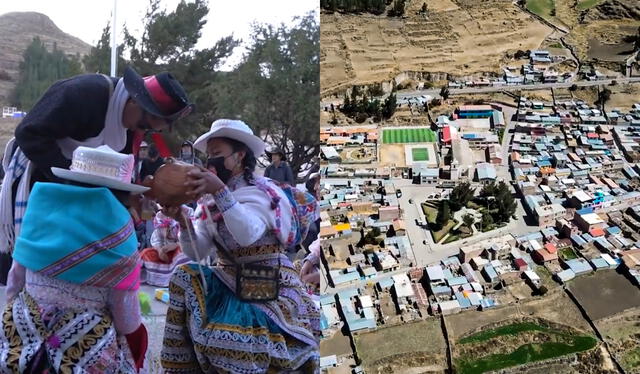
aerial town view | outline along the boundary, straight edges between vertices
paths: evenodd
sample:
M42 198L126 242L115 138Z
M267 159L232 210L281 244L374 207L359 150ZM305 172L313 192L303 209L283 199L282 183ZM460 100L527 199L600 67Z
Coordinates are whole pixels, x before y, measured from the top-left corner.
M376 1L322 0L321 5L321 82L320 125L322 194L320 234L323 252L321 298L321 369L327 373L640 373L640 3L636 0L384 0Z

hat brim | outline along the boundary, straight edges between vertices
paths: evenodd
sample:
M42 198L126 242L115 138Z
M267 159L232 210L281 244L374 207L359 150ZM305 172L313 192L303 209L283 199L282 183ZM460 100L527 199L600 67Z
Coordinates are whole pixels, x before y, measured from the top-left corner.
M201 135L193 144L194 148L206 154L207 148L207 143L209 139L222 137L236 140L246 145L253 153L255 157L259 157L264 153L266 146L263 140L256 136L243 131L231 128L220 128Z
M147 187L130 183L126 183L112 179L107 177L89 174L71 170L54 167L52 167L51 170L55 176L65 179L77 182L110 188L123 191L127 191L136 194L144 193L150 189Z
M195 104L189 104L187 105L179 111L170 115L166 115L160 110L151 97L145 86L143 77L130 67L127 67L123 75L124 85L131 98L135 100L144 110L156 116L167 120L173 122L179 119L187 116L192 113L195 108Z

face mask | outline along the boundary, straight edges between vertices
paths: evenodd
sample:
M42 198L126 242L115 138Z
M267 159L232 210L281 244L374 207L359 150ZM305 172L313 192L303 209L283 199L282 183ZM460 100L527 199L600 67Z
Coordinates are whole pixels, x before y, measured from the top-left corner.
M221 181L226 184L232 176L232 171L225 167L224 162L228 156L227 157L221 156L212 158L208 158L207 163L207 168L213 167L216 171L216 174Z
M182 154L183 158L187 158L187 159L192 157L192 152L188 150L187 151L183 151Z

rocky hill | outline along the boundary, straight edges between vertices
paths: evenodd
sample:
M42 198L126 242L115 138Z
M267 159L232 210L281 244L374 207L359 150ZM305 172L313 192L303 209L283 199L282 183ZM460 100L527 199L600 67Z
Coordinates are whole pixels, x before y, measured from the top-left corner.
M640 1L636 0L607 0L588 10L585 18L590 19L627 19L640 20Z
M56 26L50 18L43 14L34 12L13 12L0 15L0 107L8 104L7 99L10 93L14 88L19 76L19 65L22 59L23 52L35 36L39 37L45 44L50 51L55 43L57 44L57 48L70 55L83 55L88 54L92 46L75 37L65 33Z

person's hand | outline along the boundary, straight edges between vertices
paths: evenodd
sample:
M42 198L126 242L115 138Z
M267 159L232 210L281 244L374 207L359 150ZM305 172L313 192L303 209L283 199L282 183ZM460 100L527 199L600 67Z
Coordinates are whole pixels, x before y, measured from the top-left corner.
M317 287L319 287L320 281L320 276L319 269L315 267L315 265L310 261L305 261L300 272L302 281L315 285Z
M189 191L186 194L196 200L205 194L213 194L225 187L225 185L216 174L202 167L197 168L188 172L189 180L184 185L190 187Z

